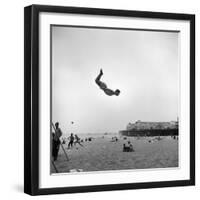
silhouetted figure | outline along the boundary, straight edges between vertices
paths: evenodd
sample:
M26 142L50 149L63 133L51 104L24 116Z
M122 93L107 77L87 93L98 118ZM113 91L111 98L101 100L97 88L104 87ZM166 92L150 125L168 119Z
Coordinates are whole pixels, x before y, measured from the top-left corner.
M79 136L75 134L75 139L74 143L76 146L77 142L80 146L84 147L83 146L81 143L81 139L78 137Z
M124 144L123 145L123 152L133 152L134 151L133 146L130 141L128 141L128 145Z
M123 152L128 152L129 151L129 147L124 144L123 145Z
M52 155L54 159L55 162L57 159L60 146L60 137L62 136L62 132L60 128L59 129L59 124L57 121L55 124L55 133L53 133L52 142L53 143L52 146Z
M66 142L63 138L62 144L65 144Z
M72 132L71 135L69 137L68 150L70 147L71 146L72 147L74 143L74 137Z
M117 142L118 140L119 139L115 136L116 137L112 137L111 142Z
M99 89L102 89L105 93L106 94L109 96L116 95L117 97L120 93L120 91L121 90L117 89L114 91L106 87L108 86L103 82L100 80L103 74L103 73L102 69L101 69L99 74L95 80L96 84L101 88Z
M129 141L128 142L129 151L132 152L134 151L132 143Z

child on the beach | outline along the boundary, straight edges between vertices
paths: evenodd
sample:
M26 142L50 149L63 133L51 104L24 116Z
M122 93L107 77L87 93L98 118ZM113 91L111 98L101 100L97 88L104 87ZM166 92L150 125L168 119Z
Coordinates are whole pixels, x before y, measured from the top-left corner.
M106 87L108 86L103 82L100 80L103 74L103 73L102 69L101 69L99 74L95 80L96 84L101 88L99 89L102 89L105 93L106 94L109 96L116 95L117 97L120 93L120 91L121 90L117 89L114 91Z

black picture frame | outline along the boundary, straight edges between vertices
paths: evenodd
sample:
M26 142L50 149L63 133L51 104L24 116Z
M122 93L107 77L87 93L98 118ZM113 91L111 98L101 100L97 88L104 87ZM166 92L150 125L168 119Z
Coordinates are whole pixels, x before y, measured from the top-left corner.
M189 14L181 14L169 13L120 10L102 9L93 8L73 7L52 6L40 5L32 5L24 8L24 14L24 192L31 195L39 195L54 194L67 193L90 192L131 189L154 188L195 185L195 15ZM68 13L85 14L107 16L135 17L159 19L182 20L188 20L190 24L190 99L190 179L185 180L154 182L136 183L118 184L100 185L73 187L51 188L39 188L39 15L41 12L56 13Z

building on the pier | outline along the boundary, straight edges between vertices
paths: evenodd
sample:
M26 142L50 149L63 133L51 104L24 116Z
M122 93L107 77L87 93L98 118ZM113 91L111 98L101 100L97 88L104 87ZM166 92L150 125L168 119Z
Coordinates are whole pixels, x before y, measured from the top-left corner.
M128 123L126 130L124 130L120 131L120 134L130 136L135 136L144 135L148 136L157 135L178 135L178 119L177 121L161 122L146 122L138 120L134 123Z

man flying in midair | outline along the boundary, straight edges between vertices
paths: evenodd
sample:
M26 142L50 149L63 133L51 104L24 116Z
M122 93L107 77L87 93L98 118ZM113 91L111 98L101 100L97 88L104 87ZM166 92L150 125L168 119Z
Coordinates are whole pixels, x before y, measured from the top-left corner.
M117 97L120 93L120 91L121 90L117 89L114 91L106 87L108 86L103 82L100 80L103 74L103 73L102 69L101 69L99 74L95 80L96 84L101 88L99 89L102 89L105 93L106 94L109 96L116 95Z

